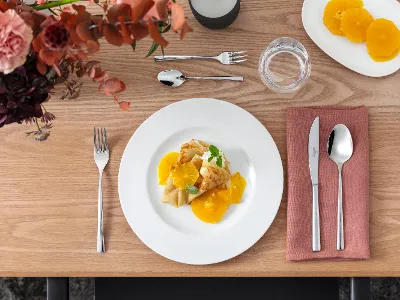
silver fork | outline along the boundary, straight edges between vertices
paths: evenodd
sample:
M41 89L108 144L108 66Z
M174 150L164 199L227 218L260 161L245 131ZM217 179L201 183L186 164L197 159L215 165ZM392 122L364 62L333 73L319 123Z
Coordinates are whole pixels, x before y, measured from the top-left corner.
M190 59L212 59L217 60L223 64L225 65L229 65L238 64L247 61L247 59L243 59L248 56L246 55L241 55L247 52L245 51L242 51L238 52L223 52L221 53L217 56L156 56L154 57L156 62L167 61L172 61Z
M99 170L99 179L98 202L98 217L97 240L97 253L104 253L105 251L104 241L103 222L103 212L102 189L102 177L103 171L107 164L109 160L109 153L108 142L105 128L94 128L94 159L97 166Z

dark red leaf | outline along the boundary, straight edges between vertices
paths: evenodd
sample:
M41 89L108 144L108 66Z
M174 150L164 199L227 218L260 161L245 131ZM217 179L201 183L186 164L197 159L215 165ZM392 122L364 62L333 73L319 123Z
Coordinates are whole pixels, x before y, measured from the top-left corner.
M86 45L87 45L87 48L88 54L93 54L99 51L100 47L99 43L97 41L89 40Z
M154 4L154 1L152 0L143 0L141 1L135 1L132 7L132 21L135 23L139 23L150 9L151 9Z
M120 101L119 104L120 109L125 110L129 110L130 106L130 102L126 101Z
M99 82L103 82L108 76L108 73L104 71L102 71L99 75L93 78L93 81Z
M129 45L133 43L133 39L131 38L131 34L128 30L125 24L125 22L124 17L120 16L118 18L119 24L120 22L121 31L123 38L124 44L129 44Z
M35 52L39 52L43 47L43 43L41 35L38 35L32 42L32 46Z
M180 37L181 41L183 39L185 35L189 32L191 32L194 30L186 23L188 22L185 22L181 30Z
M135 40L138 41L139 41L148 36L149 32L148 27L139 23L137 24L133 24L129 26L130 30L133 35Z
M95 67L91 67L88 72L88 76L92 79L96 77L97 76L99 76L102 72L101 68L100 67L94 66Z
M78 67L76 73L77 77L81 78L82 77L85 75L85 68L81 67Z
M114 25L109 24L105 24L104 27L103 32L104 36L108 43L113 44L111 45L121 46L123 43L123 39L122 35Z
M168 12L167 8L169 1L170 0L158 0L155 5L158 13L159 19L164 20L168 18Z
M130 5L125 3L120 3L122 4L118 4L111 6L107 13L107 19L109 23L115 23L118 19L118 17L123 16L121 17L126 17L130 19L131 19L132 11L132 9Z
M91 69L93 67L98 65L99 63L100 65L100 61L92 60L87 62L86 61L85 67L86 65L86 69Z
M79 37L76 32L76 27L73 25L69 26L68 26L70 37L72 42L77 46L81 46L83 43L83 42Z
M46 64L44 64L41 60L37 60L37 70L38 70L40 74L45 75L47 72L47 68Z
M63 23L67 23L68 22L70 13L65 11L62 11L60 15L60 19Z
M183 27L186 21L185 15L184 14L184 10L183 6L177 3L173 3L172 5L171 12L171 16L172 20L171 25L172 23L172 29L175 31L177 31Z
M158 28L153 22L151 18L149 18L148 21L148 25L149 33L150 37L154 40L154 42L163 47L167 47L168 43L162 36L158 29Z
M85 42L89 40L95 40L94 34L93 33L91 29L90 30L91 22L89 21L84 21L80 23L79 23L76 28L76 33L81 40Z
M46 65L51 66L55 63L57 57L55 52L53 51L42 48L39 52L39 57Z
M92 16L92 22L93 22L95 26L92 30L93 30L93 33L96 39L101 39L99 38L103 37L103 22L102 17L98 16Z
M125 84L117 78L110 78L106 80L104 84L104 91L106 94L107 95L115 93L118 93L124 90L125 90Z

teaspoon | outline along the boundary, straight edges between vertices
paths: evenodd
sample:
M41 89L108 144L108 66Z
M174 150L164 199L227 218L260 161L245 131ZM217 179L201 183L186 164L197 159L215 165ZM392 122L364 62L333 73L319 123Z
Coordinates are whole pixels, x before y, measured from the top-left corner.
M342 124L337 124L331 132L328 140L327 149L330 159L336 163L338 168L339 174L338 199L337 232L337 250L344 250L344 236L343 213L342 186L342 170L344 163L348 161L351 157L353 152L353 142L351 134L349 130L346 126Z
M243 77L239 76L217 76L195 77L188 77L178 70L167 70L160 72L158 75L158 80L165 85L173 87L178 87L184 83L185 81L194 79L207 80L222 80L239 81L243 81L244 79Z

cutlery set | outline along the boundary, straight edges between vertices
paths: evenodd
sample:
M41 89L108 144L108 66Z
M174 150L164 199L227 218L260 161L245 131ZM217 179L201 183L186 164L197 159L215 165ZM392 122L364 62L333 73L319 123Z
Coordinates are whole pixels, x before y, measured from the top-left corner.
M342 184L342 171L344 163L348 161L351 157L353 152L353 143L351 134L348 128L342 124L337 124L332 130L328 139L327 146L328 155L333 162L335 162L338 168L338 199L337 222L337 250L344 250L344 234ZM313 200L312 201L312 249L315 253L321 250L320 235L320 226L319 205L318 192L319 158L319 117L316 117L314 120L310 130L308 148L310 175L311 176Z
M216 56L155 56L155 61L158 62L169 61L188 60L199 59L216 60L225 65L233 65L242 63L246 61L247 54L245 56L246 51L240 51L238 52L223 52ZM173 87L178 87L188 80L194 79L207 80L223 80L238 81L242 81L245 79L240 76L218 76L188 77L178 70L166 70L158 73L158 80L165 85Z

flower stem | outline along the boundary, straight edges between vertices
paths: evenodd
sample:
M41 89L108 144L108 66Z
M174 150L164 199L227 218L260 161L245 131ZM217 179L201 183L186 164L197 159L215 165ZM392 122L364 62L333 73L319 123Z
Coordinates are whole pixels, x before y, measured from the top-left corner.
M35 116L35 122L37 126L39 132L41 130L39 124L38 125L38 120Z
M33 9L37 10L37 11L46 9L50 9L51 8L60 6L65 5L76 2L81 1L79 0L58 0L60 1L55 1L51 2L41 5L37 5L33 6Z
M46 113L47 113L47 111L44 105L42 105L43 108Z

